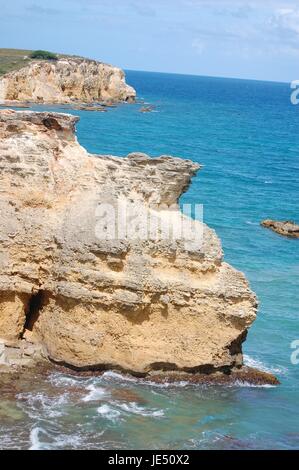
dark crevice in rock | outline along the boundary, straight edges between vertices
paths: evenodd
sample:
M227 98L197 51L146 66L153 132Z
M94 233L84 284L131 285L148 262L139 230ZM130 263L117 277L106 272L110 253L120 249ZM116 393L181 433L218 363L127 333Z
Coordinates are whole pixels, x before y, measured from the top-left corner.
M127 369L115 364L94 364L83 366L78 366L66 362L61 360L56 360L48 356L48 360L54 365L61 368L66 371L71 370L76 373L84 375L91 376L99 374L100 375L107 371L115 371L123 374L128 375L139 378L144 378L147 376L147 372L139 372L129 369Z
M51 117L46 117L48 118L43 119L43 123L48 129L53 130L53 129L58 131L62 130L62 128L58 121L55 119Z
M248 330L246 329L234 340L232 341L228 347L229 351L232 356L236 356L237 355L242 354L242 347L243 341L244 343L246 339L248 334Z
M255 385L279 385L280 382L273 374L246 366L233 368L223 367L216 368L210 365L198 367L197 371L186 371L186 369L149 371L143 373L125 369L119 366L106 364L81 367L77 367L73 365L69 365L62 361L56 361L50 358L50 362L61 372L66 373L70 370L75 374L79 376L92 377L101 375L106 371L114 371L122 374L125 376L142 380L148 380L155 383L166 383L173 384L185 381L191 384L218 385L232 385L241 383L245 383Z
M24 328L24 332L27 330L32 331L35 323L38 319L45 300L45 292L41 290L31 296L29 299L25 313L26 314L26 318Z
M229 366L225 366L227 365L217 367L212 364L205 364L192 367L179 367L175 364L168 363L162 362L157 362L150 365L150 371L173 372L183 373L190 374L202 374L208 376L216 373L220 373L230 375L232 369L236 365Z
M161 374L166 376L168 373L173 374L185 374L188 376L196 375L197 374L205 376L213 375L219 373L227 376L231 375L232 371L241 368L238 366L224 366L216 367L211 364L201 365L193 367L185 367L181 368L173 363L159 362L150 364L147 370L143 372L139 372L129 368L125 368L116 364L101 363L82 366L78 366L62 361L56 360L50 357L48 358L51 362L58 366L80 373L91 373L89 374L98 373L100 374L106 371L116 371L124 374L128 374L134 377L141 378L151 377L152 375L160 372Z

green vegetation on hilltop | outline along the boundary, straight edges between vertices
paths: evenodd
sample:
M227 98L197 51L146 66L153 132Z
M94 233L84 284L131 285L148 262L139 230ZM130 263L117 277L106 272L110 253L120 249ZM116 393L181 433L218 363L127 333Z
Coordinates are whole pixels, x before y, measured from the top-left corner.
M62 57L80 57L76 56L72 56L64 54L57 54L47 51L41 50L31 51L33 50L12 49L8 49L0 48L0 76L13 71L18 70L29 64L30 62L38 60L56 60Z
M31 60L32 59L51 60L56 60L58 59L57 55L51 52L42 50L35 50L37 51L33 51L30 55Z

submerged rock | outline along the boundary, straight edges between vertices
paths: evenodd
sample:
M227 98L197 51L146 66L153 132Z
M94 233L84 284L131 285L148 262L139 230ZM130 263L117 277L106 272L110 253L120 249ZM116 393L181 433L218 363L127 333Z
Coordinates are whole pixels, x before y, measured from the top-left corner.
M136 391L129 388L126 388L122 387L120 388L115 388L110 391L111 397L114 401L115 400L123 402L133 402L138 404L139 405L145 405L149 402L145 399Z
M5 420L11 420L13 421L20 420L24 419L25 416L23 412L19 409L14 401L4 400L0 399L0 418L2 421Z
M299 225L298 225L291 221L281 221L269 220L265 220L261 222L262 226L270 229L283 236L294 238L299 238Z
M74 131L78 118L63 114L0 110L0 208L2 219L0 231L0 337L4 343L19 345L20 338L41 347L45 356L56 362L80 370L113 368L142 376L154 371L170 371L208 374L221 371L226 373L242 365L242 344L256 315L257 301L243 274L224 262L220 241L214 231L199 221L192 220L180 212L178 199L200 166L188 160L164 156L153 158L141 153L134 153L125 158L89 155L78 143ZM143 233L150 220L153 232Z
M154 373L150 375L150 380L155 383L174 383L182 381L193 384L224 385L240 385L245 384L257 386L269 385L273 386L280 385L279 381L272 373L258 370L244 365L242 368L238 368L222 373L216 372L212 372L208 374L198 373L194 374L178 373L173 372L164 374Z
M107 111L106 107L99 105L101 106L85 105L76 105L72 107L74 109L87 111L100 112L107 112Z
M144 113L149 113L154 111L155 109L155 107L153 106L145 106L141 108L140 108L139 112Z
M133 102L136 96L136 92L133 88L126 84L124 71L116 67L92 60L80 58L69 57L65 57L55 61L34 61L19 70L13 71L0 78L0 101L27 101L41 103L70 103L75 100L89 103L101 101L116 102L122 101Z

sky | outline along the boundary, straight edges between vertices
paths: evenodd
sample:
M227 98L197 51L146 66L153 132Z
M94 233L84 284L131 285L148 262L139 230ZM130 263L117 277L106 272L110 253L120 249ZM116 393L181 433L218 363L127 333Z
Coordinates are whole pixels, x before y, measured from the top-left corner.
M52 0L48 2L36 0L0 0L0 47L30 49L42 49L64 53L81 55L117 65L125 69L266 80L290 82L299 78L299 0L103 0Z

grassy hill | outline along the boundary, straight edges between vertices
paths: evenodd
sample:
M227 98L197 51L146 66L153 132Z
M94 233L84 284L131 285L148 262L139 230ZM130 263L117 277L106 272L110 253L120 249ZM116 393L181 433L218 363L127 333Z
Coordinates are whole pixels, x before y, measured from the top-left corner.
M28 64L31 60L29 57L32 51L28 50L12 49L0 49L0 75L4 75L4 74L14 70L18 70Z
M30 56L33 52L32 50L10 49L6 49L0 48L0 76L15 70L18 70L27 65L32 61L37 59L30 58ZM61 57L79 57L77 56L70 56L62 54L56 54L58 58ZM39 59L42 60L44 59Z

